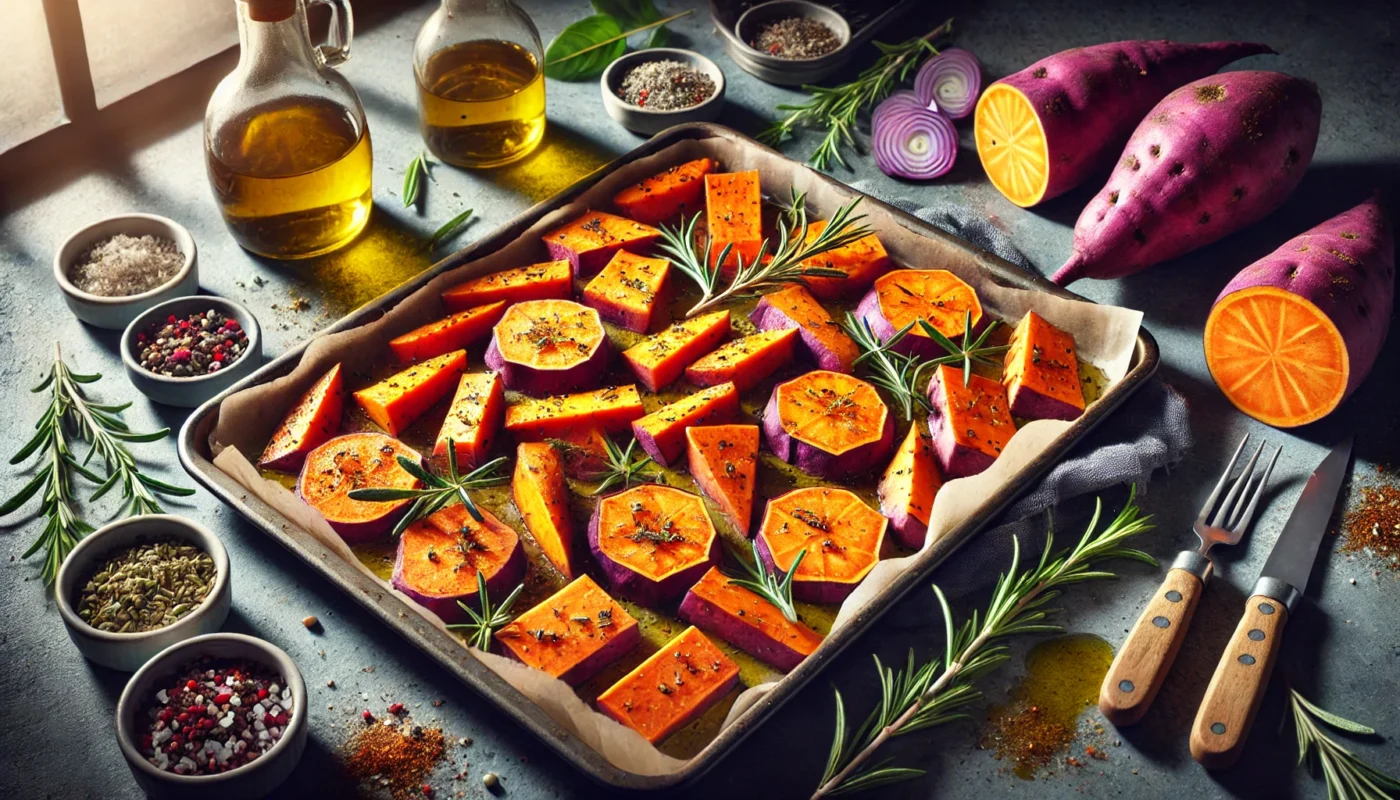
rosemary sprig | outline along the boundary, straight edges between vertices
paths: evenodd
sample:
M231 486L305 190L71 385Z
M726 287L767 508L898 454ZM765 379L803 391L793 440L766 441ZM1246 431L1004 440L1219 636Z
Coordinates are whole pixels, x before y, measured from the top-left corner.
M770 570L760 556L756 540L750 540L753 564L742 558L736 558L746 577L730 577L729 582L754 592L775 606L789 622L797 622L797 616L792 595L792 580L806 553L806 549L799 551L789 571L784 576L775 568Z
M423 489L368 488L351 490L348 494L349 499L373 502L396 502L410 499L414 501L392 531L392 536L397 537L412 524L456 502L460 502L476 522L483 522L484 518L469 494L470 489L482 488L501 484L509 479L499 469L510 460L505 456L499 457L464 475L459 473L454 440L448 438L447 445L448 470L446 476L439 476L424 468L420 463L401 455L396 458L402 468L426 485Z
M987 346L985 342L994 329L1000 325L1000 320L994 320L973 340L972 335L972 323L970 308L965 312L964 331L961 343L957 343L939 331L925 319L919 319L918 324L925 333L948 354L928 362L930 366L962 363L964 386L969 384L973 362L996 367L998 362L992 360L991 356L1003 354L1009 349L1009 345Z
M937 586L933 587L945 620L945 650L943 656L917 667L912 650L904 670L887 669L876 659L882 693L880 704L853 735L848 737L844 706L839 689L836 693L836 728L826 768L813 799L862 790L922 775L923 770L892 766L888 760L865 766L877 750L892 737L967 717L954 711L980 698L975 681L1009 660L1009 648L999 642L1014 635L1061 632L1061 626L1044 621L1055 609L1045 607L1066 585L1115 577L1112 573L1094 568L1103 560L1123 558L1156 565L1150 554L1124 546L1127 539L1151 529L1150 517L1140 517L1133 491L1121 513L1101 532L1097 531L1103 502L1099 501L1092 519L1077 544L1053 555L1053 528L1037 566L1021 572L1019 542L1013 538L1013 556L1010 570L1000 576L985 614L975 613L956 630L946 597Z
M925 59L938 53L935 43L951 32L953 19L949 19L925 35L893 45L875 42L882 55L873 65L860 73L854 81L834 87L803 86L811 96L805 103L777 105L777 110L789 112L758 135L759 141L775 147L792 137L798 128L825 128L825 135L808 160L818 169L828 169L832 160L848 167L840 152L844 146L857 147L854 133L859 113L886 98L897 85L904 82Z
M454 238L472 218L473 209L467 209L451 219L437 230L429 240L427 247L430 251L435 249L444 242Z
M423 177L431 177L428 168L426 155L420 152L410 163L406 169L402 191L402 201L405 208L413 206L419 198L421 190L421 181Z
M469 615L469 622L463 623L447 624L447 629L466 631L468 645L489 653L495 632L502 628L512 620L511 609L523 589L523 583L515 588L499 606L492 606L484 576L479 570L477 576L477 583L480 612L460 600L456 603Z
M662 225L659 249L671 257L674 266L694 281L701 289L702 297L684 316L689 317L730 300L761 294L810 277L843 278L847 273L829 268L804 266L803 262L820 254L846 246L870 234L870 226L859 224L866 216L853 214L860 197L839 208L818 236L809 243L805 195L794 190L783 220L779 220L777 242L770 259L765 260L771 241L765 238L754 258L747 264L736 254L737 267L728 287L720 289L721 264L725 263L732 251L732 243L724 245L717 258L711 259L714 241L708 237L702 253L697 247L695 232L700 213L674 228Z
M844 327L862 353L854 360L854 365L865 364L870 381L888 392L900 406L906 420L912 420L917 409L929 409L928 399L920 387L925 372L934 365L913 355L898 352L893 349L912 329L915 323L908 324L884 340L880 339L868 322L847 311Z
M1298 764L1302 765L1310 755L1315 755L1327 786L1329 799L1342 798L1361 800L1386 800L1400 795L1400 780L1381 771L1359 758L1328 736L1318 722L1348 733L1370 736L1376 733L1372 728L1346 719L1325 710L1310 702L1290 686L1290 708L1294 722L1299 751Z
M596 478L602 481L591 495L600 495L619 484L624 491L635 481L640 482L648 479L647 473L656 465L651 456L645 456L638 460L635 453L638 442L635 438L624 448L619 446L610 437L604 436L607 461Z

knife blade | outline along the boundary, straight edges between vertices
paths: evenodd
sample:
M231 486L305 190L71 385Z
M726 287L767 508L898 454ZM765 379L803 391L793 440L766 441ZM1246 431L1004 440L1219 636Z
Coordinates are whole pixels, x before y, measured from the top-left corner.
M1301 594L1305 589L1321 543L1347 471L1353 440L1348 438L1329 453L1309 478L1289 518L1281 532L1261 572L1261 578L1270 578L1287 584Z

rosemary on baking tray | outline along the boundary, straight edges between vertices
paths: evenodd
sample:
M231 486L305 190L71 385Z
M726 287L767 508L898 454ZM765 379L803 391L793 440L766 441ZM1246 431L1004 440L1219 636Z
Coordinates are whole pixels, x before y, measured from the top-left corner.
M449 624L445 626L450 630L466 632L468 645L483 651L489 651L495 633L512 620L511 609L524 587L523 583L515 587L503 602L498 606L492 606L483 572L477 571L477 594L480 610L475 609L460 600L456 602L469 616L469 622Z
M797 622L797 616L792 595L792 584L793 578L800 564L808 552L804 549L799 551L787 573L783 575L775 566L771 570L762 559L759 552L756 540L750 540L753 561L751 565L746 559L735 557L747 577L730 577L729 582L754 592L775 606L789 622Z
M912 420L918 408L929 409L929 401L920 386L926 371L934 365L913 355L898 352L893 349L912 329L915 323L910 323L882 341L868 322L847 311L844 327L861 352L852 364L856 366L864 364L870 382L887 391L899 405L906 420Z
M648 473L655 469L655 461L649 456L644 456L638 460L635 453L638 440L634 439L624 448L618 445L609 436L604 438L607 461L595 478L602 481L592 494L599 495L620 484L621 489L625 490L635 481L639 482L650 479Z
M985 343L992 331L1000 325L1000 320L994 320L974 339L972 335L972 327L971 310L965 311L964 330L961 343L957 343L939 331L923 318L917 321L923 331L947 353L929 362L930 366L962 363L964 386L969 384L973 362L991 366L1000 366L990 357L1003 354L1009 349L1009 345L986 345Z
M456 502L460 502L476 522L485 520L467 490L498 485L509 480L500 470L510 459L505 456L499 457L464 475L459 473L454 440L449 438L446 444L448 469L444 477L423 468L420 463L401 455L397 456L397 461L403 469L425 484L425 488L417 489L378 488L353 489L348 494L349 499L372 502L397 502L410 499L414 502L393 529L392 535L397 537L412 524Z

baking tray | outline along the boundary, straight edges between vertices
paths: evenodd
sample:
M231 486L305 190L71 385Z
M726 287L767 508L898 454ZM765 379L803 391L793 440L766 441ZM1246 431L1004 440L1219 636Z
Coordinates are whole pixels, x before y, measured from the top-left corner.
M689 783L709 771L812 679L914 586L923 584L934 569L985 526L1149 379L1159 365L1159 351L1153 336L1141 328L1127 373L1012 481L990 496L982 512L964 521L916 557L916 561L798 667L721 732L680 770L668 776L647 776L620 769L564 729L533 702L469 654L460 641L407 610L400 599L305 534L292 535L293 523L245 490L213 464L208 442L222 401L232 393L282 377L296 366L309 341L288 351L196 409L179 432L179 460L194 479L353 598L359 604L539 738L575 767L607 786L636 790L659 789ZM775 152L724 126L697 122L670 128L555 196L533 206L498 229L452 255L402 285L344 317L318 336L368 324L439 274L494 251L513 241L544 215L569 202L614 169L687 139L728 138L771 153ZM881 208L907 229L964 249L996 283L1080 300L1084 299L888 204L869 197L862 202ZM813 176L849 198L860 194L826 175ZM792 161L793 171L809 169Z

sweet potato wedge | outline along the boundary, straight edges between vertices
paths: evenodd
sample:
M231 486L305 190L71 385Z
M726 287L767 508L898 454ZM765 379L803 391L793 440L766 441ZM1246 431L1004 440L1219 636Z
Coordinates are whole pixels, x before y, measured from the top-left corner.
M566 299L572 296L572 276L569 263L563 259L505 270L468 280L443 292L442 300L447 311L455 312L500 301L511 303L540 299Z
M1032 311L1027 313L1014 329L1005 357L1002 381L1007 390L1011 415L1025 419L1049 419L1074 420L1084 412L1084 403L1073 336L1055 327Z
M717 263L724 247L733 246L721 267L723 274L730 275L736 269L740 258L746 265L757 259L763 238L760 184L758 170L705 175L706 231L712 245L711 252L712 266Z
M645 410L635 385L629 384L586 392L551 397L528 401L509 406L506 411L505 428L522 441L535 441L567 435L570 431L588 426L598 426L609 434L628 430L632 421L645 415Z
M474 468L484 463L502 423L505 405L503 384L496 372L462 374L451 405L436 439L433 452L434 456L446 456L449 439L453 442L458 462L468 468Z
M942 485L942 480L933 451L931 436L923 432L916 420L884 472L877 489L881 512L890 520L893 535L898 543L909 549L921 549L925 541L933 502Z
M822 307L804 286L794 285L763 296L750 317L751 321L761 330L798 329L801 340L799 351L812 360L819 368L836 372L851 373L855 359L861 354L856 345L826 309Z
M485 509L479 509L484 521L476 522L462 504L454 504L410 525L400 536L391 582L394 587L446 621L461 621L468 616L458 605L458 601L479 609L477 573L483 574L488 594L499 601L524 580L527 564L524 550L516 533Z
M731 691L739 680L739 667L695 627L690 627L598 697L597 704L601 712L640 733L653 744L659 743L697 718Z
M643 334L649 331L665 306L669 285L670 262L662 258L647 258L620 249L600 272L583 289L583 303L597 310L602 318L627 330Z
M731 382L704 389L632 422L632 432L643 448L657 463L668 466L677 461L686 450L686 429L692 426L722 424L737 418L740 410L738 391Z
M420 361L464 349L470 345L489 337L492 329L505 313L508 303L502 300L452 314L445 318L413 330L390 341L389 346L401 363Z
M824 637L800 622L789 622L778 609L765 599L750 590L735 584L717 568L712 568L688 591L679 608L679 616L685 621L729 643L752 656L785 672L794 668L821 644Z
M456 387L466 367L466 353L459 350L414 365L372 386L353 393L356 401L370 418L392 436L397 436Z
M331 527L347 542L360 542L373 539L387 532L406 511L410 501L390 502L370 502L349 499L348 494L352 489L365 488L421 489L421 482L396 462L399 455L421 462L420 454L398 441L380 433L368 432L350 434L329 440L311 451L305 459L297 483L297 493L306 502L321 513Z
M794 599L827 604L839 603L849 596L885 553L888 520L847 489L817 486L794 490L769 501L756 540L760 556L769 568L790 572L800 551L806 552L793 577L792 590Z
M575 686L584 683L610 664L634 649L641 641L640 628L624 607L608 595L592 578L585 574L503 627L495 636L512 658Z
M544 442L523 442L518 445L516 463L511 484L514 501L526 527L548 560L567 578L573 578L576 573L573 556L573 534L568 501L568 488L564 476L562 460L554 447Z
M834 479L873 470L892 451L894 435L893 415L872 385L851 375L822 370L815 370L775 386L763 416L764 436L771 451L781 459L813 475Z
M604 497L597 503L588 531L590 548L612 590L650 607L677 599L711 567L720 562L720 540L699 496L670 487L648 484Z
M747 535L751 527L755 489L759 431L757 425L729 424L721 425L691 426L685 429L688 447L688 470L703 493L718 505L738 530Z
M597 387L614 351L603 327L598 311L570 300L535 300L513 304L495 327L484 360L488 367L499 372L507 388L537 396Z
M687 366L716 347L728 336L730 329L729 311L721 310L677 322L659 333L629 348L622 354L641 384L651 391L656 392L678 379Z
M617 251L624 249L641 254L647 253L661 233L654 227L601 211L590 211L566 224L548 232L543 238L552 258L568 260L576 277L586 277L602 269Z
M605 466L608 458L606 442L607 435L599 425L589 424L561 431L558 436L545 439L559 454L565 475L570 478L578 480L589 480L595 478Z
M656 225L699 210L705 187L702 178L715 170L716 163L708 158L702 158L672 167L623 190L614 197L614 204L623 215L636 221L651 225Z
M751 389L784 365L792 361L799 334L797 329L779 329L750 335L725 343L686 368L685 375L688 381L698 386L710 386L731 381L741 393Z
M845 278L820 277L805 277L805 282L812 295L821 300L834 300L852 296L867 289L878 277L890 269L892 262L886 250L875 234L870 234L846 246L813 257L803 262L803 267L834 269L847 273ZM809 222L806 239L809 243L819 237L828 222L824 220Z
M287 472L299 469L309 452L335 435L340 426L344 403L344 390L341 366L338 362L310 388L287 415L273 434L259 461L259 467Z
M997 458L1016 430L1010 412L1005 386L997 381L975 374L971 375L968 385L964 386L962 369L946 364L938 367L931 378L928 391L932 410L929 416L929 426L938 460L945 478L951 479L981 473Z

